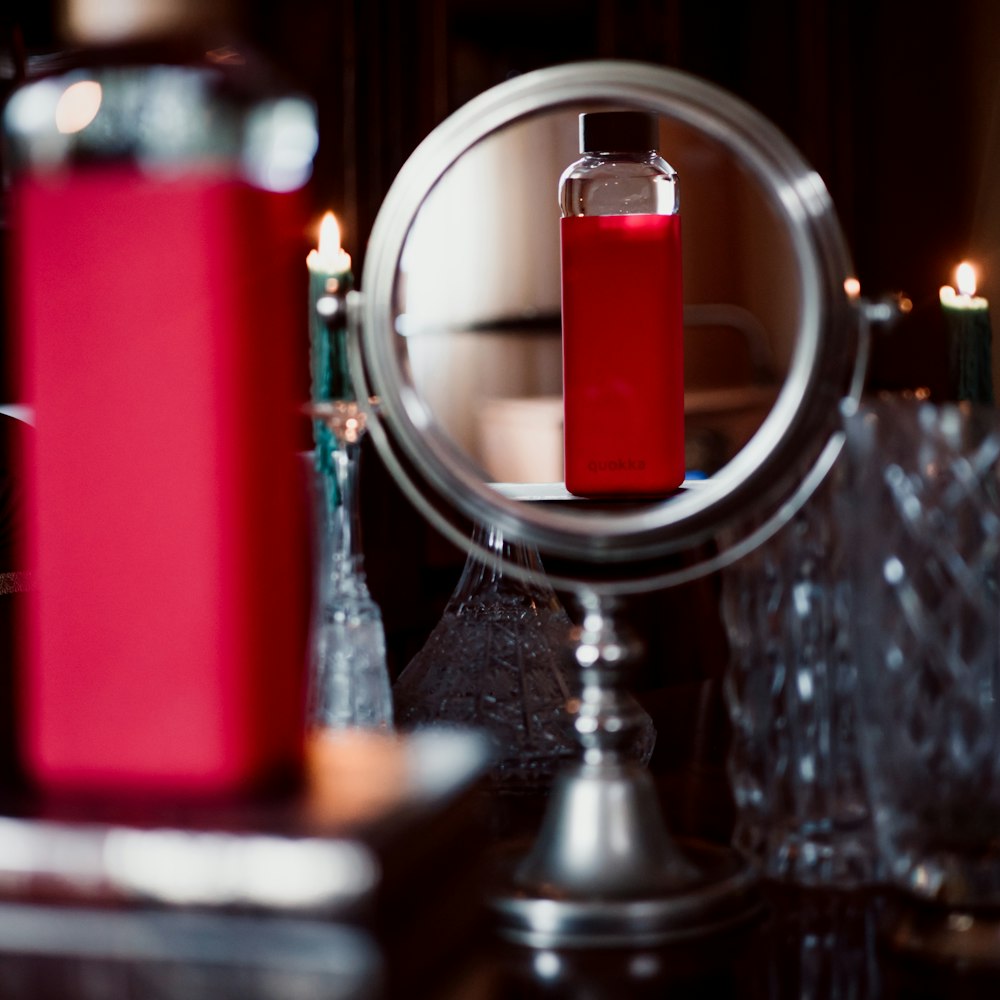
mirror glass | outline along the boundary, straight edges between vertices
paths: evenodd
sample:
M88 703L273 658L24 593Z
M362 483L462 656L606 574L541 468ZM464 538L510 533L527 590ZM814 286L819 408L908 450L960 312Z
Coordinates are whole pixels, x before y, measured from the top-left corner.
M772 124L725 91L676 71L634 63L571 63L514 78L482 94L437 127L406 162L383 203L366 253L357 380L381 405L371 432L384 460L417 507L451 540L467 547L471 522L498 526L508 538L537 545L551 577L626 590L677 582L721 565L721 548L747 547L803 502L823 463L829 461L840 400L860 392L859 303L846 292L851 264L823 182ZM673 495L649 500L578 500L564 491L562 454L559 177L578 157L579 114L613 108L653 112L659 122L660 152L677 172L680 194L684 314L686 481ZM620 350L621 335L608 329L607 351Z
M562 171L578 157L578 116L588 105L557 109L516 122L487 137L460 157L445 173L419 209L404 243L397 287L395 329L412 383L435 424L491 483L561 483L563 476L558 182ZM660 151L679 177L683 251L686 467L690 478L714 476L750 439L774 404L790 365L801 317L801 279L789 231L760 182L724 144L685 123L660 116ZM614 351L619 337L609 328L606 349Z

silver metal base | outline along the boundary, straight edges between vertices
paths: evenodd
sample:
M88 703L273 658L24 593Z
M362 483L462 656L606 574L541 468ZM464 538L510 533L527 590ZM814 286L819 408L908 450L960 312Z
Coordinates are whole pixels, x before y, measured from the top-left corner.
M649 947L719 933L749 922L761 915L763 903L757 892L755 875L738 854L730 849L704 842L675 840L674 845L690 866L690 874L673 886L651 888L648 897L640 893L626 898L575 898L537 887L529 888L517 886L517 874L530 850L526 845L504 848L497 857L497 880L489 899L500 936L513 943L536 948L585 947Z

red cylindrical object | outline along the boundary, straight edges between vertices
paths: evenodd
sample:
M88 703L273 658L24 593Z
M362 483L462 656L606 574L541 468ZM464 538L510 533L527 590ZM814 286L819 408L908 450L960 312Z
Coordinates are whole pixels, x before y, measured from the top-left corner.
M581 159L566 169L560 183L561 224L564 433L565 487L575 495L599 498L662 496L679 487L684 479L683 316L680 225L676 174L656 151L656 118L637 112L608 112L581 115Z
M233 127L264 106L253 127L282 124L273 114L295 114L241 90L216 68L161 65L148 69L127 61L30 83L6 116L17 159L11 195L11 277L25 394L35 413L34 451L24 470L32 504L25 557L35 581L20 628L18 676L22 752L29 777L43 790L218 795L242 794L300 771L303 751L308 593L307 504L296 463L299 368L306 360L301 331L301 260L307 208L299 179L287 174L269 187L265 164L248 165L247 135ZM41 112L82 78L100 83L103 98L92 124L64 138ZM179 101L185 108L176 142L148 130ZM299 102L300 123L309 124L310 106ZM191 123L203 122L206 133L191 136Z

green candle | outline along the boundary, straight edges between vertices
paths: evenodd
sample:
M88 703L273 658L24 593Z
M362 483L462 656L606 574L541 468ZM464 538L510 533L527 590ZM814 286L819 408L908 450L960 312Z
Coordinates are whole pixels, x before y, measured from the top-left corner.
M335 296L343 300L353 284L350 255L341 247L339 227L333 212L327 212L321 222L317 249L310 250L306 261L309 272L309 308L311 403L322 403L343 399L353 399L353 392L347 363L345 310L341 309L339 322L332 323L321 315L317 307L320 300L328 296ZM333 449L338 445L328 424L322 419L314 418L313 425L317 470L324 474L335 498Z
M953 399L993 404L994 396L992 373L992 334L988 302L983 296L976 296L976 275L971 263L963 262L957 269L958 292L951 285L940 288L940 300L948 331L951 382Z

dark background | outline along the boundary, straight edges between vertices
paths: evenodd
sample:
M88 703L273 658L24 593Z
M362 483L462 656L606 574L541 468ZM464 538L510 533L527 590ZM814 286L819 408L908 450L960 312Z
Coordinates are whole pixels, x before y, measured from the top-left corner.
M504 3L469 0L256 0L235 6L233 25L294 85L313 96L320 112L321 140L312 194L317 215L328 206L337 212L362 285L365 241L386 191L410 152L435 125L475 94L515 74L563 61L596 58L639 59L688 71L733 91L778 125L822 176L833 198L865 295L904 291L914 302L913 312L877 343L869 378L870 388L937 387L946 366L936 293L961 258L972 257L980 266L984 293L1000 295L996 198L998 157L992 155L992 127L1000 48L1000 10L993 0L966 0L917 10L910 0L510 0ZM398 673L434 626L465 558L430 529L399 493L374 452L368 450L361 487L370 584L385 616L392 670ZM704 704L704 679L719 677L727 655L715 606L717 580L633 600L630 607L651 651L639 685L660 723L660 757L693 737L692 726L706 724L690 706ZM61 43L51 8L38 0L8 0L1 15L0 58L6 91L30 57L59 50ZM16 401L16 387L5 369L0 401Z
M981 268L983 290L1000 289L1000 259L994 265L993 179L1000 165L991 147L1000 63L1000 11L992 0L964 0L919 11L904 0L472 0L233 0L234 30L271 61L288 82L313 95L319 109L321 140L313 189L317 212L332 206L344 224L344 239L363 278L364 243L386 191L409 153L436 124L477 93L517 73L564 61L597 58L637 59L681 69L723 86L746 100L781 128L825 180L833 198L866 295L903 290L914 300L917 314L935 298L959 260L972 255ZM0 66L6 90L17 70L18 51L29 56L57 50L61 43L51 0L9 0L0 16ZM905 348L879 353L872 373L876 382L894 387L933 379L935 371L910 331Z

